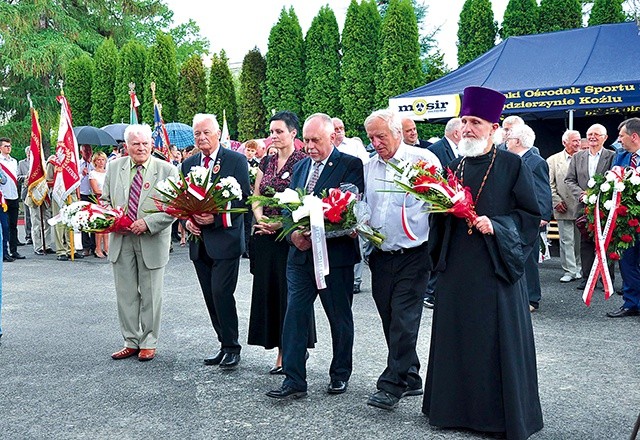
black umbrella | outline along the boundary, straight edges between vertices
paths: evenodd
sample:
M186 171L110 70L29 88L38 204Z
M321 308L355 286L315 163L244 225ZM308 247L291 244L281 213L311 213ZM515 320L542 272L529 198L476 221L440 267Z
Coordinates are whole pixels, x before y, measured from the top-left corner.
M92 126L80 126L73 129L79 145L83 145L84 144L101 146L106 145L119 145L110 134L103 130Z
M116 141L124 141L124 132L129 125L125 123L119 123L115 124L112 124L102 127L102 129L112 136Z

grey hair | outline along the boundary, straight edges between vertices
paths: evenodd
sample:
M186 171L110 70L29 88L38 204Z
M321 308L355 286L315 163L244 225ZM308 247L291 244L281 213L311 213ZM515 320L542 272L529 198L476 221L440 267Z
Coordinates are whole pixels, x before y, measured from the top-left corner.
M521 125L517 125L512 128L509 137L519 139L523 147L528 149L532 147L534 144L536 136L532 128L525 124Z
M451 118L447 123L445 127L444 132L445 134L450 133L451 133L456 130L459 130L461 126L462 122L461 118Z
M133 124L128 126L125 130L124 135L125 142L129 145L130 139L133 135L141 135L150 140L152 139L152 131L150 126L146 124Z
M334 133L334 128L332 118L328 115L324 113L315 113L306 118L303 126L303 130L313 119L320 119L322 122L326 132L330 135Z
M581 137L580 132L576 130L569 130L569 129L565 131L562 136L562 142L566 142L568 141L570 136L574 134L577 134L579 138Z
M220 130L220 128L216 115L212 114L208 114L198 113L199 114L195 114L193 118L192 127L195 127L195 125L207 120L211 121L213 125L214 129L214 131L216 131Z
M607 131L606 127L601 124L592 124L594 125L590 126L588 131L589 131L594 128L599 130L601 135L607 135Z
M389 129L396 139L402 137L403 130L402 129L402 120L397 112L389 108L377 110L372 113L365 119L364 123L365 129L376 119L382 119L387 125Z
M513 115L506 117L503 121L502 126L504 127L505 124L510 125L516 126L517 125L524 125L525 123L523 119L519 116L515 115Z

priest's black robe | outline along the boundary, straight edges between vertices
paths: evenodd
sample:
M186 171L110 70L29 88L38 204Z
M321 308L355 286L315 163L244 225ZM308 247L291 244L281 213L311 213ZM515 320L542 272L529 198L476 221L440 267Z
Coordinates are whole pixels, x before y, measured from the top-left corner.
M543 424L539 399L535 347L527 293L522 275L526 256L537 242L540 213L533 187L531 173L517 155L498 149L494 164L476 204L476 212L491 219L495 235L484 235L474 228L470 235L466 221L449 215L433 215L429 241L430 255L438 276L436 301L433 316L431 342L422 412L429 417L429 424L439 427L463 428L486 432L506 432L507 439L525 439L542 428ZM473 158L465 158L464 185L469 187L475 200L493 154L494 148L489 153ZM458 158L448 166L460 174Z

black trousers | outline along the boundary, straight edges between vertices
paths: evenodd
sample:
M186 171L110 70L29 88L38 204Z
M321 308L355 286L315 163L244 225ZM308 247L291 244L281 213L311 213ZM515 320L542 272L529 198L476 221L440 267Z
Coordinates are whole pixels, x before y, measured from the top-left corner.
M377 381L377 388L388 392L400 398L404 390L422 388L422 381L419 374L420 364L416 350L417 341L423 307L422 298L429 280L428 251L426 243L417 247L406 250L402 253L393 253L374 250L369 259L372 281L372 292L382 323L383 330L388 349L387 365Z
M81 234L82 240L82 244L83 250L87 250L94 251L95 249L95 234L91 233L83 232ZM83 201L91 202L92 195L80 194L80 200Z
M18 234L17 223L18 225L19 203L19 199L10 200L6 198L7 207L7 211L9 230L9 251L11 255L17 253Z
M229 259L212 259L206 252L203 242L199 242L199 259L193 261L208 312L213 326L221 346L221 351L229 353L240 353L241 347L238 341L238 317L234 295L237 283L239 268L239 258Z

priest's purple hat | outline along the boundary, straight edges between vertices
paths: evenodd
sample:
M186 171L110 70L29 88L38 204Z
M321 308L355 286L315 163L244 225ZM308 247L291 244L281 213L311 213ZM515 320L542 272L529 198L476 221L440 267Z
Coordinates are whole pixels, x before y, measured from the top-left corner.
M493 123L498 123L500 119L506 98L502 93L488 88L473 86L465 88L463 93L462 104L460 112L460 117L465 116L474 116Z

